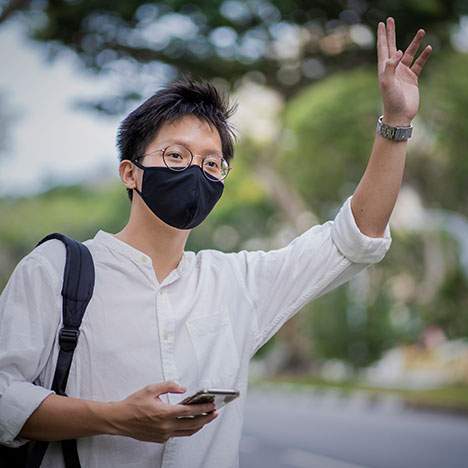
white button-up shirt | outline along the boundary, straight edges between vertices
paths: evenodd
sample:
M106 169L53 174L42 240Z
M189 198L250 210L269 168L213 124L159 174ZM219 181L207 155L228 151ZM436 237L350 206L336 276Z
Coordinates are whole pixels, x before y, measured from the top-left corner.
M351 210L351 195L345 201L334 219L312 227L283 248L269 251L246 251L227 253L214 250L185 251L179 265L159 284L149 256L102 230L84 243L90 250L95 263L96 281L94 293L84 317L68 380L67 392L69 396L102 401L120 400L148 384L172 380L188 388L186 394L165 394L160 397L171 405L203 387L234 388L240 390L240 397L221 409L218 417L192 436L170 438L165 444L144 442L121 436L102 435L78 439L77 445L82 466L89 468L123 467L144 468L237 468L244 407L247 390L249 362L257 350L275 334L285 322L310 301L342 284L372 263L380 262L391 245L390 227L386 226L384 237L374 238L364 235L357 226ZM65 261L65 246L58 240L51 240L35 248L18 263L0 297L0 443L16 447L27 441L17 436L28 417L49 394L58 354L58 335L62 318L61 288ZM59 443L50 443L42 467L64 467Z

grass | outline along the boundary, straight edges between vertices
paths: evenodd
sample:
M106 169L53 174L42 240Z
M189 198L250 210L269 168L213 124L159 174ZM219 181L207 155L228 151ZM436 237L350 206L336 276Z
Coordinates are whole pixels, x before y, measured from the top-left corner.
M430 408L436 410L443 410L452 412L461 413L468 415L468 385L460 385L437 388L425 389L411 389L389 388L370 386L351 380L339 382L325 380L311 376L300 376L282 375L264 379L256 379L251 381L252 385L287 385L292 388L305 389L309 388L325 390L330 389L338 390L346 395L356 391L362 391L376 397L380 395L390 395L399 397L410 406Z

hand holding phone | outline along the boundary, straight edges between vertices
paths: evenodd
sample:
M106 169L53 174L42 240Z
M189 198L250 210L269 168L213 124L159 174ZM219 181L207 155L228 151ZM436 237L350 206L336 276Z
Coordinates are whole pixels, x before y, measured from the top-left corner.
M170 437L183 437L193 435L215 419L218 415L214 405L210 403L191 405L180 405L167 403L161 400L160 395L168 393L185 393L186 389L172 381L166 381L147 385L121 400L109 403L105 408L106 414L110 422L110 433L133 438L137 440L161 443L165 443ZM189 420L177 419L181 416L193 416Z

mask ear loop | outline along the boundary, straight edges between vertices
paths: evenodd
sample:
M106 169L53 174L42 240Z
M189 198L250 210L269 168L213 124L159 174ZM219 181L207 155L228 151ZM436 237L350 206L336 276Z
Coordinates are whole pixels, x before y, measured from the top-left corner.
M137 192L142 199L143 199L142 193L135 187L136 188L131 189Z
M141 165L141 164L136 161L138 160L132 160L131 162L144 171L145 167ZM138 189L137 187L134 187L132 190L136 191L143 200L143 196L142 194Z
M136 158L135 160L131 160L131 162L141 169L143 170L146 168L140 164L137 160Z

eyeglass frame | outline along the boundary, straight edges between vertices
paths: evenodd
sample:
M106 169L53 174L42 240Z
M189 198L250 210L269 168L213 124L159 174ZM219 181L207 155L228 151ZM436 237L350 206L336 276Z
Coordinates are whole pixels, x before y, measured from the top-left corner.
M145 157L157 152L162 152L162 159L164 164L167 168L176 172L181 172L187 169L192 166L193 160L195 155L193 154L191 150L184 145L180 143L175 143L167 145L163 148L156 149L150 152L151 153L146 153L134 159L135 162ZM172 146L180 146L187 150L191 157L189 165L188 165L182 169L178 170L171 167L167 164L164 155L166 150ZM210 154L202 159L202 166L201 168L204 175L208 180L213 181L223 181L228 177L229 173L232 168L227 160L223 157L220 159L226 161L227 165L227 171L226 176L221 179L216 179L209 178L203 169L203 164L206 158L210 157ZM144 166L147 167L152 167L150 166Z

